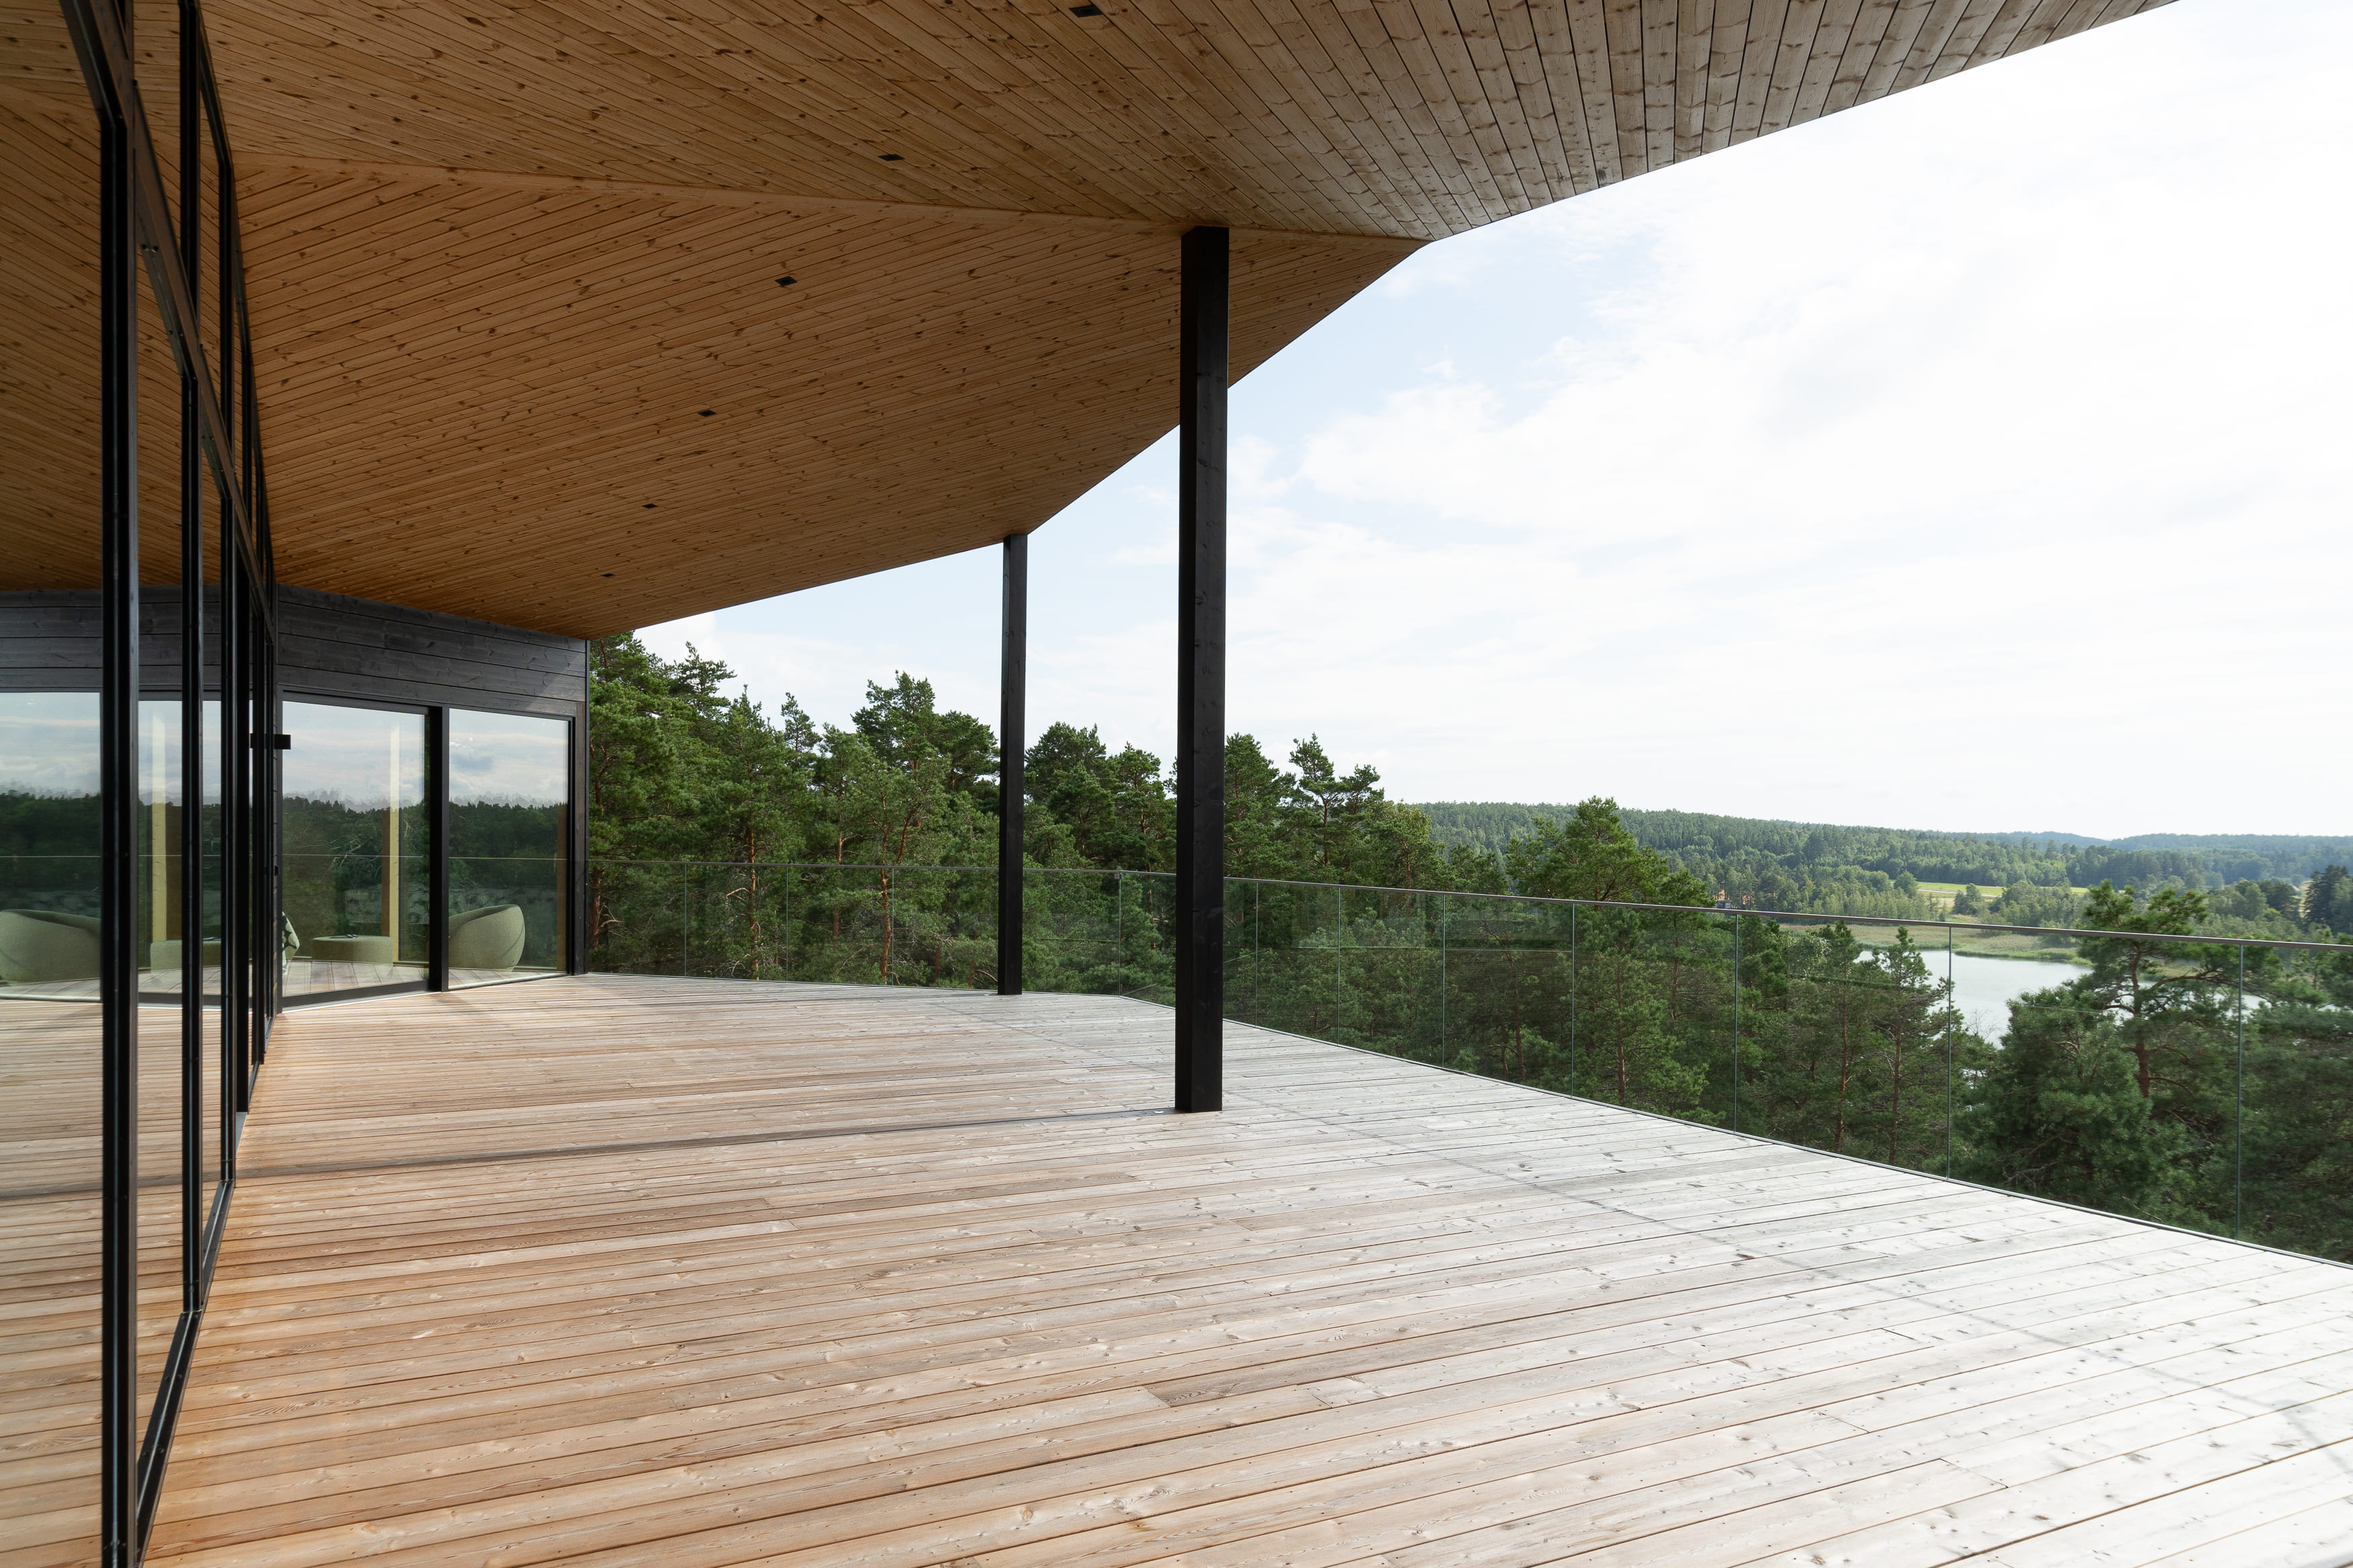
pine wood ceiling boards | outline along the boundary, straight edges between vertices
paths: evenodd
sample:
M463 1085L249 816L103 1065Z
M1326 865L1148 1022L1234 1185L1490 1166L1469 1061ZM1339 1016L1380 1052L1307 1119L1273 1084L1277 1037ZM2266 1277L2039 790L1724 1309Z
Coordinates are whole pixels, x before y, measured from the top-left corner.
M1108 0L1092 17L1039 0L220 0L208 10L242 183L278 563L286 581L572 635L596 635L979 545L1037 525L1167 428L1175 416L1176 235L1197 222L1236 228L1235 365L1247 372L1422 243L2144 10L2164 0Z

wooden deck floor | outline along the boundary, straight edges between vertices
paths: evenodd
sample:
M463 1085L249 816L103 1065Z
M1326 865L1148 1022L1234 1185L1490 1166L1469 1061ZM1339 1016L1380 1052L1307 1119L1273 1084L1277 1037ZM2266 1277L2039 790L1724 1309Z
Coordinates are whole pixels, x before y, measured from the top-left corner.
M249 1131L238 1202L168 1480L153 1554L179 1564L603 1564L1047 1565L1643 1564L2338 1565L2353 1558L2353 1272L1232 1026L1225 1114L1166 1114L1167 1013L1120 1000L596 978L317 1009L283 1024Z

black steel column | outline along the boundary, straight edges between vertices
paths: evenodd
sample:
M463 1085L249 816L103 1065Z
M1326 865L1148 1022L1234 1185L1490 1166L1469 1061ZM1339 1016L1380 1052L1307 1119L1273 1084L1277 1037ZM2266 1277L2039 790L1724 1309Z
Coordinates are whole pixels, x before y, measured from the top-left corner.
M203 1307L203 1054L205 1050L203 847L205 591L204 469L196 377L183 374L181 424L181 636L180 859L181 992L183 1166L183 1307L191 1312ZM201 312L200 266L202 248L201 95L192 87L199 76L200 39L189 0L180 0L180 208L182 258L192 303ZM200 317L185 325L201 344Z
M251 809L242 794L251 740L243 715L250 668L247 648L245 576L232 534L230 516L224 508L219 513L220 605L216 633L220 714L216 742L221 785L221 882L218 923L222 933L219 1099L220 1181L225 1184L234 1180L239 1068L247 1053L253 985L249 913L249 860L253 843Z
M997 994L1009 996L1022 994L1024 828L1025 819L1027 536L1014 533L1004 540L1000 675L1000 821L998 859L997 963Z
M589 925L590 847L590 747L593 702L585 694L569 733L572 760L570 805L565 818L569 865L565 899L568 914L565 947L567 973L578 974L591 973L593 943L596 934ZM592 672L595 654L592 645L589 654ZM593 673L586 678L593 691Z
M100 769L101 1233L100 1525L104 1564L126 1567L136 1560L139 1429L137 1390L137 868L138 534L136 510L137 264L130 140L120 103L101 104L100 241L101 471L101 676L99 746Z
M1186 1112L1219 1110L1222 1103L1226 502L1229 362L1229 233L1225 228L1196 227L1181 242L1179 486L1179 663L1177 697L1176 863L1176 1110Z
M427 989L435 992L448 990L448 923L449 846L449 712L446 707L430 708L427 715L428 867L428 919ZM566 887L565 901L568 907L570 888ZM566 943L568 968L571 946Z

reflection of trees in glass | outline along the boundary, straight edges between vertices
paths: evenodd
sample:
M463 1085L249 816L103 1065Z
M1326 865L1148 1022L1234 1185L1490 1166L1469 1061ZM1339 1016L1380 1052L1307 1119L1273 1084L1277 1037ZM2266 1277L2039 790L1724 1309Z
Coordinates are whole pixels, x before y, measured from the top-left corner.
M562 966L568 871L568 723L560 720L452 709L448 714L451 763L448 907L451 915L512 906L522 913L524 943L517 965L530 970ZM453 970L467 968L453 955Z
M384 807L356 809L341 799L290 795L282 804L280 818L284 861L281 892L285 917L305 945L315 936L383 935L386 837ZM428 863L429 825L424 806L416 804L399 810L395 842L400 858L398 926L402 960L420 962L429 889Z
M95 795L54 795L19 791L0 791L0 908L38 910L90 917L98 915L99 801Z

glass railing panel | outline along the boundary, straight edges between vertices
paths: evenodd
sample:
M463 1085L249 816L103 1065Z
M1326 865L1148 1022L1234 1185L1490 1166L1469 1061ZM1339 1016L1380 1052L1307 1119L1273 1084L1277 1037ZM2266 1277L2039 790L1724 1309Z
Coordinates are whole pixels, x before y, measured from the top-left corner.
M2048 1194L2117 1212L2227 1234L2234 1229L2238 1011L2235 949L2211 944L2087 935L2075 940L2077 972L2063 987L2041 994L2017 1008L1989 1076L1980 1151L1986 1169L2000 1171L2033 1163L2023 1177ZM2032 1105L2070 1106L2070 1114L2031 1112Z
M1743 982L1738 998L1742 1043L1739 1130L1913 1170L1944 1171L1954 1157L1953 1131L1965 1050L1940 932L1930 950L1926 931L1917 924L1862 920L1748 917L1737 921Z
M1301 884L1260 883L1255 890L1252 1020L1272 1029L1320 1039L1336 1038L1339 1025L1338 978L1335 936L1335 904L1331 889Z
M1087 869L1031 868L1025 870L1023 885L1025 939L1024 987L1028 990L1050 993L1103 994L1116 989L1116 947L1113 938L1116 893L1113 874Z
M1175 878L1168 873L1137 872L1124 876L1120 924L1121 994L1162 1005L1174 1005Z
M1229 1019L1870 1161L2327 1256L2353 1257L2353 1226L2340 1194L2353 1155L2353 950L1888 918L1633 906L1236 879L1227 884L1224 962ZM753 978L986 988L995 981L994 870L980 868L725 865L596 861L588 869L596 968ZM1174 879L1166 873L1032 868L1025 873L1027 988L1173 1002Z
M1586 905L1577 909L1573 976L1575 1093L1633 1109L1702 1121L1719 1120L1711 1106L1712 1064L1720 1057L1725 1121L1728 1119L1731 1078L1729 1043L1731 996L1728 928L1704 913Z
M2331 951L2246 949L2245 1005L2233 1027L2244 1029L2243 1068L2235 1085L2232 1160L2240 1177L2234 1218L2242 1239L2353 1262L2353 946Z
M596 858L587 867L587 961L591 971L607 973L679 974L683 973L683 868L681 863Z

